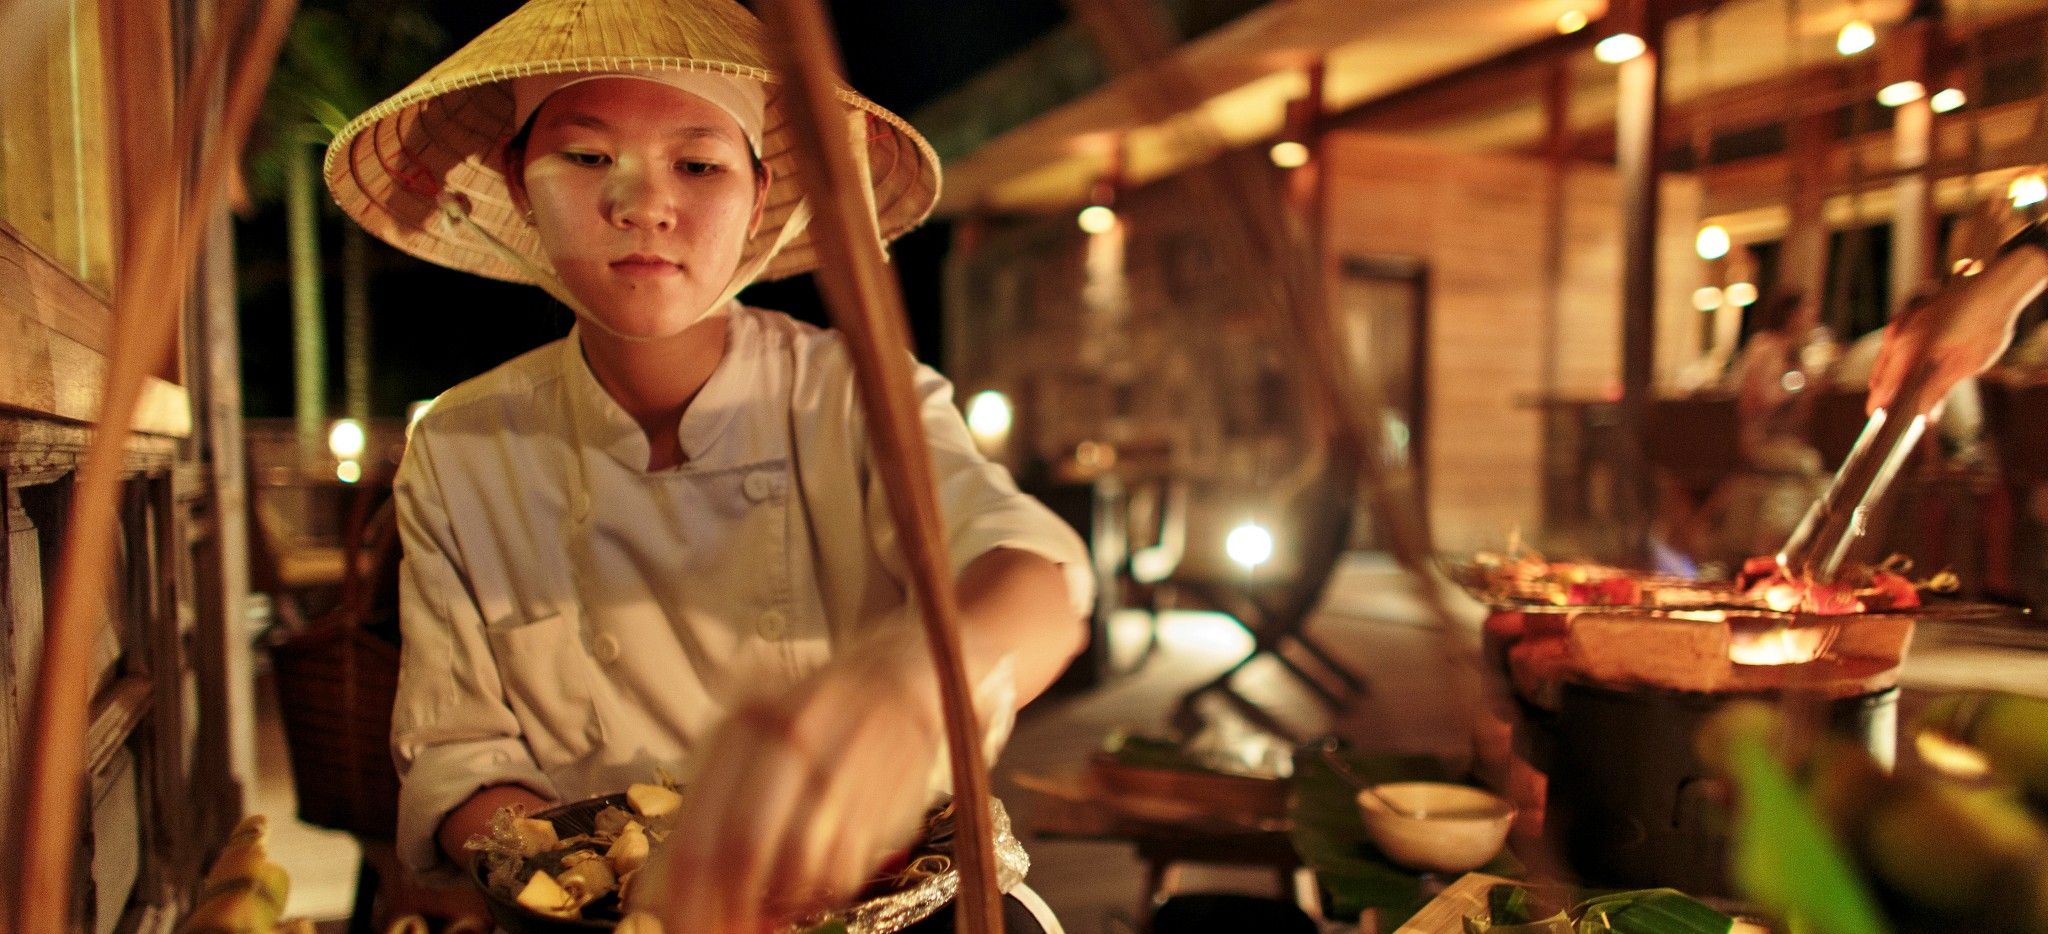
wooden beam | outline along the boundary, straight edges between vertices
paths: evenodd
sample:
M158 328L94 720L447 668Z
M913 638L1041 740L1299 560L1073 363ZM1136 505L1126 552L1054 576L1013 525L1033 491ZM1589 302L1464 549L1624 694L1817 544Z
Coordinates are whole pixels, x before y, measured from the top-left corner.
M1664 79L1662 28L1652 28L1642 37L1647 47L1641 55L1619 65L1616 130L1617 168L1621 179L1623 254L1621 293L1622 329L1622 396L1619 412L1621 447L1617 459L1617 480L1624 524L1624 547L1629 561L1649 561L1648 525L1652 510L1652 490L1644 449L1647 411L1654 389L1657 229L1662 153L1660 128Z

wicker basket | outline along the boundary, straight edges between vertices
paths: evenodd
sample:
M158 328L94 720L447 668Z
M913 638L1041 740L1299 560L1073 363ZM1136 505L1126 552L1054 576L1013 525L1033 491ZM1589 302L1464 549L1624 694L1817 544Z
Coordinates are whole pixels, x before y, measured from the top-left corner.
M399 663L399 648L356 625L328 625L297 636L271 649L274 677L302 822L366 837L388 839L395 835L399 779L388 750Z

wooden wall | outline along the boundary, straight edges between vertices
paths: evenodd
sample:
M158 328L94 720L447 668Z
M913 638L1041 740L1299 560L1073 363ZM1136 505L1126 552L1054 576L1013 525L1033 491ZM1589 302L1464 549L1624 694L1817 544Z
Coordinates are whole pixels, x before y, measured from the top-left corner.
M90 44L93 28L107 55L87 58L76 72L77 111L103 118L50 127L0 122L0 139L15 153L87 153L64 174L0 173L7 206L95 202L112 188L113 202L88 212L97 224L52 227L20 214L0 217L0 696L0 813L15 821L22 764L34 755L32 703L45 634L45 620L78 471L101 406L102 388L116 334L113 294L139 288L164 303L151 311L179 317L179 352L146 388L126 459L115 541L116 561L87 679L92 691L84 803L70 912L74 930L98 933L168 931L195 894L201 867L243 808L242 783L253 775L247 630L242 623L239 394L234 382L235 330L224 223L216 223L198 303L161 283L128 283L107 259L118 255L135 185L154 183L125 170L140 152L160 153L168 140L177 41L204 27L211 3L87 2L88 13L61 41ZM16 848L0 850L1 872ZM65 229L86 243L66 245Z
M1617 393L1620 369L1620 209L1613 171L1592 165L1572 168L1564 185L1564 251L1555 325L1546 329L1546 166L1531 160L1456 153L1396 138L1341 131L1325 137L1328 172L1326 250L1333 255L1393 256L1419 260L1429 269L1429 456L1425 468L1437 545L1452 552L1498 546L1510 529L1536 530L1539 522L1543 428L1534 401L1544 395L1595 397ZM1699 266L1690 249L1698 204L1691 180L1674 177L1663 188L1657 374L1667 384L1698 349L1700 318L1689 306ZM1554 354L1554 378L1546 385L1546 354Z

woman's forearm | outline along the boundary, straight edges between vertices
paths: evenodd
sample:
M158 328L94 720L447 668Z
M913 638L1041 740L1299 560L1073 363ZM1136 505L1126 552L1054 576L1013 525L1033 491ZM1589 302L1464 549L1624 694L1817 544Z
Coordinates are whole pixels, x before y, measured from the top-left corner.
M550 802L523 786L509 784L492 786L480 790L448 814L436 832L436 840L442 852L447 858L467 871L475 854L464 848L464 843L473 836L487 834L491 817L504 807L515 804L523 805L529 814L552 806Z
M998 547L973 560L960 574L957 585L964 642L968 649L969 678L977 678L1004 656L1013 659L1017 705L1021 706L1047 689L1085 645L1086 627L1071 605L1065 574L1057 564L1034 553Z

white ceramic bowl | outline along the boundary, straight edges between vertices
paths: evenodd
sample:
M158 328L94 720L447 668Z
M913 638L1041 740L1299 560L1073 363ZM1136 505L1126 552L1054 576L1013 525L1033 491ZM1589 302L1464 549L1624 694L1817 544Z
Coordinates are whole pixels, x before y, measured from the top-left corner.
M1492 860L1502 849L1517 809L1504 799L1470 786L1431 782L1398 782L1376 785L1373 789L1407 813L1396 813L1371 792L1362 790L1357 797L1363 822L1373 842L1391 860L1410 869L1443 873L1462 873L1476 869Z

